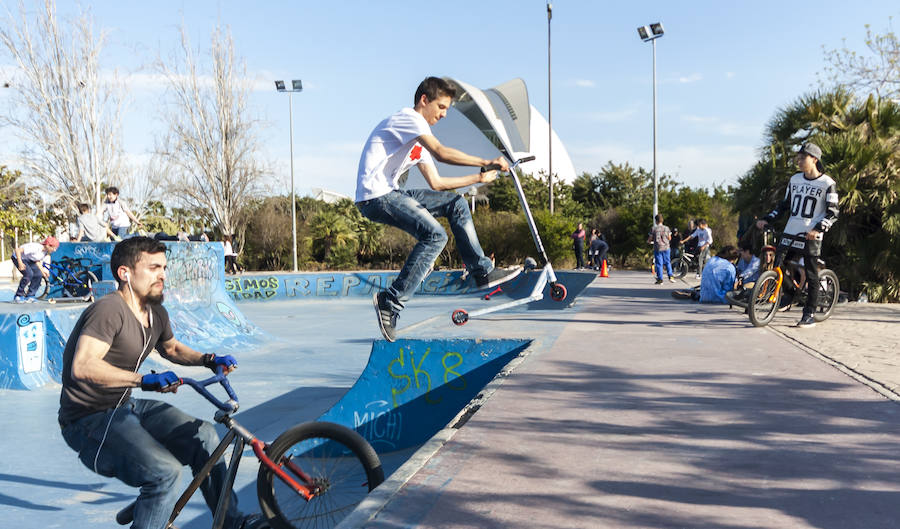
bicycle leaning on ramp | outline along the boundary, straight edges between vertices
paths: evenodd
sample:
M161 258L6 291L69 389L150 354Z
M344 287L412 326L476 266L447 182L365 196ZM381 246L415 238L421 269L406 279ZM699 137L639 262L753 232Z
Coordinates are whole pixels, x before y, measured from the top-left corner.
M237 470L245 446L249 444L260 463L257 479L257 492L262 513L274 529L329 528L335 526L361 502L369 492L384 481L384 473L379 458L369 443L356 432L339 424L324 422L308 422L291 427L270 444L262 442L231 416L238 411L238 399L221 367L215 376L201 381L188 378L179 379L181 384L189 385L217 408L214 419L228 428L227 434L178 500L166 526L167 529L177 529L173 522L229 447L233 445L231 459L220 499L214 514L212 529L222 529ZM135 503L131 503L119 512L115 519L120 525L132 523ZM219 382L230 398L223 402L205 388Z

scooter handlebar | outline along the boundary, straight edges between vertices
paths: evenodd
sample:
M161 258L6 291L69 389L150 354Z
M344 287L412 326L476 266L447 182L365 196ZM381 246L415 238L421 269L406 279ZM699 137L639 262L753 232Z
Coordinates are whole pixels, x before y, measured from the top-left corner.
M494 170L500 170L502 167L498 164L490 164L480 168L481 173ZM529 162L534 160L537 158L534 156L529 156L520 159L514 162L510 168L513 168L522 163Z

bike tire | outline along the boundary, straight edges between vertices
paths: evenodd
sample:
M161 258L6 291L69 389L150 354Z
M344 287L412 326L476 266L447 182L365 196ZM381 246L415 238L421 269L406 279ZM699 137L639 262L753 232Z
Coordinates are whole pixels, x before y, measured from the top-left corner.
M267 449L267 455L275 462L280 462L287 456L326 490L308 501L282 482L265 465L260 465L257 482L257 490L261 511L274 529L299 529L307 527L323 528L334 527L362 501L370 491L384 481L384 473L379 458L369 443L356 432L339 424L324 422L309 422L291 428L278 437Z
M765 326L772 321L777 311L781 295L780 288L774 302L770 299L775 291L778 277L777 273L770 270L762 273L757 280L751 292L748 302L748 313L750 320L754 326L759 327Z
M833 312L838 301L840 289L839 281L837 276L831 269L827 269L819 271L819 277L820 289L818 302L813 315L815 321L820 322L826 320Z
M36 293L36 298L42 300L46 299L49 293L50 287L50 283L47 278L42 277L41 282Z
M76 282L67 281L64 285L65 291L72 297L86 297L92 292L93 286L97 281L96 276L91 271L83 270L74 275Z
M688 271L688 266L686 262L681 257L671 263L672 267L673 275L676 279L680 279L684 277Z

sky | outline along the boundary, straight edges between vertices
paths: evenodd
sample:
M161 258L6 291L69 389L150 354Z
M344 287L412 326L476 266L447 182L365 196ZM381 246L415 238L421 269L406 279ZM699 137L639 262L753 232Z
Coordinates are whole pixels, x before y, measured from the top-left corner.
M208 53L211 32L218 24L229 30L252 85L249 101L251 116L260 119L261 157L271 164L270 190L277 195L290 190L289 96L275 91L273 80L302 79L304 91L293 96L295 191L302 196L319 187L353 196L359 154L374 125L403 106L411 106L416 85L428 75L453 77L484 89L518 77L525 81L532 105L546 117L552 107L552 124L571 157L577 174L599 172L607 162L652 168L652 45L639 40L637 26L662 22L666 34L657 41L657 169L694 188L733 184L752 166L763 146L764 127L779 109L820 86L826 50L845 47L864 53L865 24L883 33L900 10L896 1L871 0L849 7L844 1L614 1L562 0L552 1L550 105L548 101L548 22L544 0L461 0L441 3L399 0L310 2L306 1L155 0L151 2L87 1L79 3L58 0L58 12L65 20L85 9L108 38L100 59L105 69L127 76L129 104L123 123L123 144L129 156L137 160L153 149L155 138L164 132L158 112L166 89L148 66L158 57L168 57L179 47L179 27L184 24L194 46ZM0 164L13 160L18 146L10 131L0 129ZM0 75L10 77L13 65L0 53ZM17 0L0 0L0 15L17 6ZM0 88L0 110L9 103L8 91ZM25 5L32 10L38 0L28 0Z

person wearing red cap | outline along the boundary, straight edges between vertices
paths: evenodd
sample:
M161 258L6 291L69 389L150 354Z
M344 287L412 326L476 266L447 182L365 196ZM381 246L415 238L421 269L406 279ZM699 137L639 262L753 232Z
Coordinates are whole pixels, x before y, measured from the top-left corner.
M20 282L14 298L15 303L30 303L36 301L35 295L40 285L42 277L49 277L49 272L41 266L44 259L55 251L59 246L59 242L55 237L49 236L41 242L30 242L15 248L11 258L14 264L22 274L22 278Z

